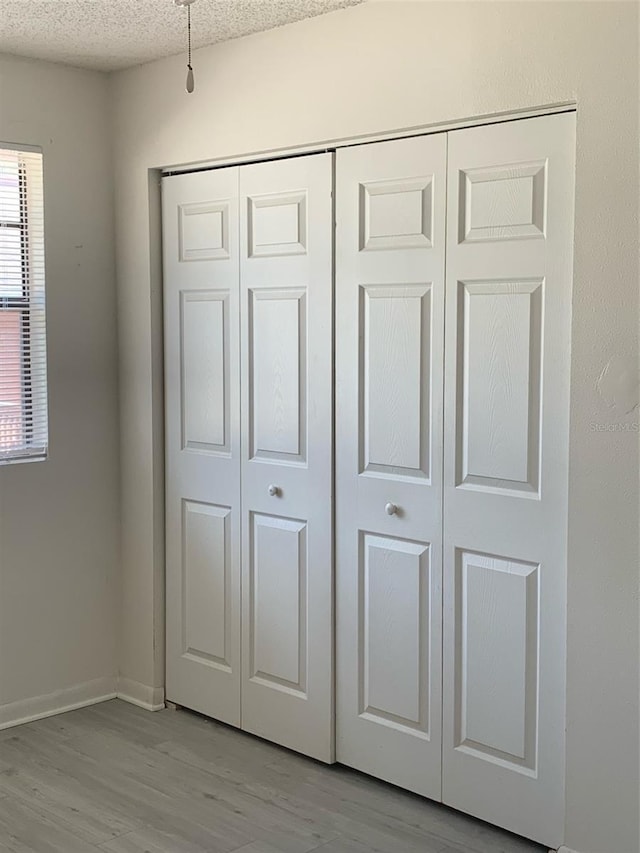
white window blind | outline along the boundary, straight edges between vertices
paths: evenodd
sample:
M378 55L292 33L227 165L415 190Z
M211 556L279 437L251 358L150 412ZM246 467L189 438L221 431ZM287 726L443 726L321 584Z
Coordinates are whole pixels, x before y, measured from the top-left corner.
M48 442L45 310L44 227L42 154L35 151L0 147L0 463L46 458Z

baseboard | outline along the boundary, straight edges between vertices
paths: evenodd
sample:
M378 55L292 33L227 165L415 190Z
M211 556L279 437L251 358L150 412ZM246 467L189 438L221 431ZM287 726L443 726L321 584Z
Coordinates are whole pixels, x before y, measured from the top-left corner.
M127 678L120 677L117 682L117 698L147 710L152 711L156 711L164 709L165 705L165 695L164 688L155 688Z
M569 848L563 845L564 846L559 847L557 853L579 853L579 851L577 851L571 848ZM555 851L550 851L550 853L555 853Z
M116 698L117 694L117 679L113 677L104 677L63 689L44 695L6 704L0 706L0 730L20 725L40 719Z

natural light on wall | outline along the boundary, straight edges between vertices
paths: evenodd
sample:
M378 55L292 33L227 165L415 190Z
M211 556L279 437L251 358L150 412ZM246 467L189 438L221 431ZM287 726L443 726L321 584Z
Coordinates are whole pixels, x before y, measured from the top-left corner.
M42 154L37 151L0 147L0 464L46 458L48 442L47 407L43 182Z

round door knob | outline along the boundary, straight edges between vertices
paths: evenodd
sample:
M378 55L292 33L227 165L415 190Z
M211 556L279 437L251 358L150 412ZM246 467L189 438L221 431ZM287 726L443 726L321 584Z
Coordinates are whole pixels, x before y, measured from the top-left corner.
M394 504L389 502L385 506L385 512L390 516L397 514L398 510L398 507Z
M268 486L268 492L270 496L278 496L280 493L280 489L277 485L273 485L273 484Z

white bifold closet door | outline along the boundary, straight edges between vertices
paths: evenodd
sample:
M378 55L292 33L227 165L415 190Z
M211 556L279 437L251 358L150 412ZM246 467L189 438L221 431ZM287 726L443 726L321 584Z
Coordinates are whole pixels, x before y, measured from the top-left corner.
M244 729L327 762L334 760L332 455L333 451L332 301L333 279L332 236L332 154L323 154L244 166L240 171L241 230L242 366L242 560L243 564L242 717Z
M446 169L446 134L340 149L336 165L336 352L337 760L429 797L441 798L442 418Z
M569 372L575 139L573 114L564 114L338 151L336 273L337 323L336 399L337 687L337 760L554 847L563 841ZM446 252L444 233L445 197L447 209Z
M566 591L570 352L575 134L575 114L569 113L449 133L447 250L444 523L444 687L443 799L446 803L554 848L563 841L564 808Z
M337 757L339 761L554 847L563 842L568 441L575 120L570 113L343 149L336 154L336 581ZM320 154L163 179L165 313L167 546L167 698L327 762L334 759L333 655L332 154Z
M165 304L167 595L167 699L325 761L334 760L332 478L332 155L325 154L165 178L163 184Z
M166 698L233 725L240 726L240 391L238 167L170 177L162 181L163 211L165 359L166 558Z

